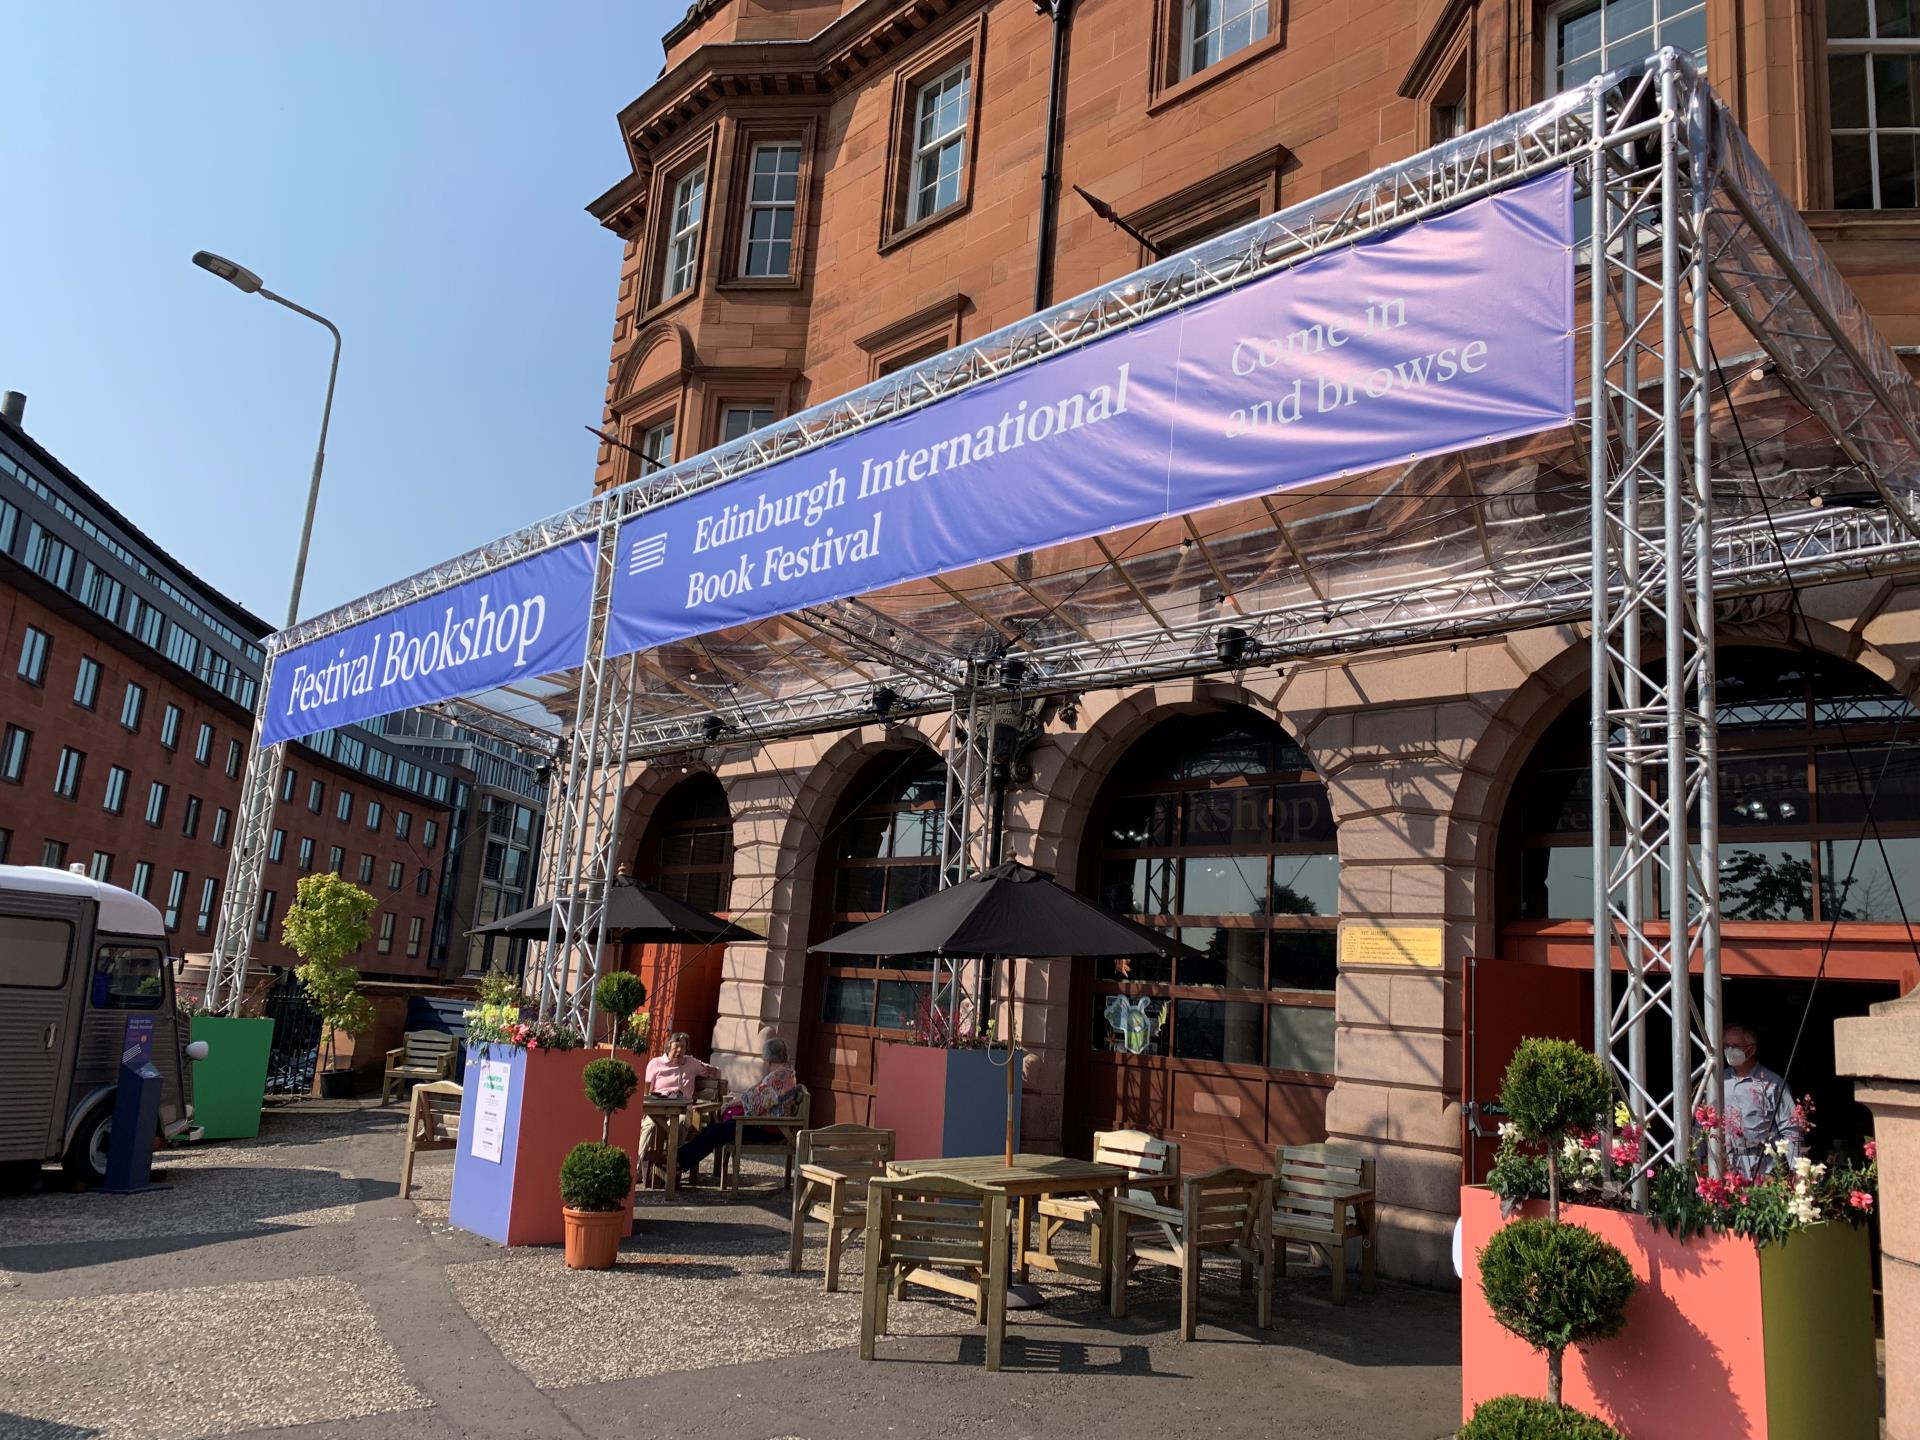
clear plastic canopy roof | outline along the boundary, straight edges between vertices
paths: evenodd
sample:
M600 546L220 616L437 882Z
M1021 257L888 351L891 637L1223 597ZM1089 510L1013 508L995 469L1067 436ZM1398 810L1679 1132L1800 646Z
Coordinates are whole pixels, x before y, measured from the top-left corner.
M882 688L895 716L947 706L980 660L1010 652L1025 657L1025 689L1067 693L1225 668L1217 648L1222 627L1243 629L1266 659L1350 653L1389 645L1500 632L1587 615L1592 567L1587 425L1581 420L1557 432L1335 479L900 585L607 662L634 666L629 755L670 754L699 746L724 729L764 738L861 723ZM1703 80L1691 81L1689 180L1705 198L1701 232L1711 276L1714 551L1715 588L1730 594L1920 566L1913 491L1920 478L1920 394ZM1628 130L1658 57L1261 220L894 375L591 501L274 637L276 654L570 539L609 532L624 519L1259 276L1578 161ZM553 734L573 721L577 671L461 701L467 717L487 711L505 724Z

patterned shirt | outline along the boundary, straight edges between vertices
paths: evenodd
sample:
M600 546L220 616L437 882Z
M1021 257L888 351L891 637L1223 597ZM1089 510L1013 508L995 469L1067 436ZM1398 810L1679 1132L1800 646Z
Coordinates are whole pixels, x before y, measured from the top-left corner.
M1788 1161L1798 1157L1803 1140L1797 1121L1793 1097L1782 1077L1757 1063L1745 1077L1740 1076L1729 1066L1724 1069L1722 1079L1729 1163L1750 1180L1773 1170L1773 1159L1766 1152L1769 1145L1782 1140L1788 1144Z
M771 1067L764 1076L739 1097L745 1116L783 1116L792 1114L797 1100L798 1084L797 1075L790 1064L779 1064Z

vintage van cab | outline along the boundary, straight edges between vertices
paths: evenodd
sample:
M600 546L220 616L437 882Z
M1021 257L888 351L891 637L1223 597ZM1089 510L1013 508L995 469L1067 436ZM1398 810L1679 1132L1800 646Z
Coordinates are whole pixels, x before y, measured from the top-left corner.
M77 873L43 867L0 865L0 1164L37 1163L57 1157L75 1178L98 1183L105 1175L118 1068L128 1017L145 1014L155 1020L152 1062L164 1078L159 1122L163 1137L173 1137L191 1126L188 1018L178 1012L162 916L152 904L131 892Z

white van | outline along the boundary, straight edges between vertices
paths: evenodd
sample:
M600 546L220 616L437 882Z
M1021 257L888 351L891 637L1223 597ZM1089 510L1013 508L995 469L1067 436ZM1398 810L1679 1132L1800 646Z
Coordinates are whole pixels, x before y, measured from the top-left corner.
M123 889L75 873L42 867L0 865L0 1165L61 1159L70 1176L97 1183L105 1177L116 1082L127 1019L148 1014L155 1020L152 1062L163 1078L159 1138L170 1138L188 1127L192 1111L188 1059L188 1019L177 1010L162 914L149 902Z

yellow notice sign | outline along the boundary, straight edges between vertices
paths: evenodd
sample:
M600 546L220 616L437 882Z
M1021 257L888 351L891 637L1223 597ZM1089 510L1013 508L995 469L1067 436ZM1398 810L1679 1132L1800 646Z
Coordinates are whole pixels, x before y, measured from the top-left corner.
M1444 964L1444 930L1440 924L1416 924L1394 925L1346 920L1339 928L1339 961L1344 966L1385 966L1442 969Z

